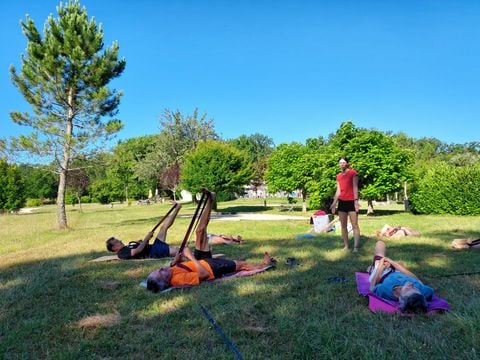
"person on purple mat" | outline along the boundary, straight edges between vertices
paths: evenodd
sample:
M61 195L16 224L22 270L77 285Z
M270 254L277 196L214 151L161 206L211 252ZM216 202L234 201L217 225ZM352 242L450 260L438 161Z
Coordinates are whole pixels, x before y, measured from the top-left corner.
M401 312L427 312L427 301L431 300L434 294L434 290L430 287L424 284L411 272L402 264L391 259L385 256L386 252L386 244L382 241L377 241L375 248L375 253L372 264L369 269L369 273L370 288L373 293L387 300L399 301Z

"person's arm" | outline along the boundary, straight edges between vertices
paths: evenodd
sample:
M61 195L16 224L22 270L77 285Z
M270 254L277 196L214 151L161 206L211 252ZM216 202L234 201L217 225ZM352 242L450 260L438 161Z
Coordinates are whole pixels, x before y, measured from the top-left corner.
M148 232L150 233L147 233L143 241L141 241L138 247L133 249L131 249L131 255L132 257L137 255L141 253L149 242L149 240L153 237L154 233L152 232Z
M360 211L359 210L359 205L358 186L358 176L356 173L353 178L353 186L354 200L354 204L356 212Z
M333 200L331 207L330 207L332 214L335 214L336 210L336 207L339 195L340 195L340 185L337 180L337 187Z
M183 252L186 257L193 262L197 270L198 276L200 280L200 281L207 280L210 276L210 274L206 268L202 266L202 265L194 256L191 251L188 247L186 247Z
M388 258L385 258L396 270L401 272L408 276L412 277L413 278L418 279L416 275L409 271L408 269L398 262L396 262Z
M380 280L385 266L384 263L385 258L381 258L383 259L378 260L379 262L375 275L371 282L370 287L370 289L372 292L374 288Z

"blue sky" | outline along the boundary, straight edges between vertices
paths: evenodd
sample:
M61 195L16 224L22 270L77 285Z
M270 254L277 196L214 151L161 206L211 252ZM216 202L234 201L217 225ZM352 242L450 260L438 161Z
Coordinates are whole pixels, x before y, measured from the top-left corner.
M326 136L335 131L343 121L352 120L356 126L395 132L402 131L415 138L434 137L449 143L462 143L480 140L480 1L391 1L387 0L369 1L170 1L82 0L90 15L103 25L106 45L119 41L121 56L126 58L127 66L123 75L111 83L113 87L124 92L118 117L126 123L118 138L126 138L159 132L159 117L165 108L191 113L195 107L214 119L217 132L224 138L260 133L271 137L276 144L304 140L309 137ZM15 135L27 129L14 125L9 116L10 111L31 109L11 82L8 69L11 63L20 69L20 57L27 45L18 22L28 13L40 30L50 12L56 15L57 0L0 0L0 40L3 45L0 60L0 137Z

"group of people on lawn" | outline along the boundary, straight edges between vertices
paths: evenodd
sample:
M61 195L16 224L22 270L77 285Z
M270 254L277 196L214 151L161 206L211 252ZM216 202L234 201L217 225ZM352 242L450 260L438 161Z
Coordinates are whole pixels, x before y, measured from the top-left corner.
M148 244L155 233L149 232L142 241L130 243L126 245L120 240L114 237L109 238L106 243L108 250L117 253L118 257L122 259L175 257L171 267L163 267L150 273L147 279L147 288L154 292L162 291L172 286L197 285L201 282L215 279L240 271L262 269L275 264L275 260L266 252L261 263L250 263L245 261L213 258L210 248L210 244L239 244L244 242L241 237L207 234L207 228L216 194L205 189L204 194L206 201L205 206L199 217L197 227L195 231L195 249L193 253L187 246L180 252L178 247L169 245L166 241L168 229L172 226L181 207L180 203L174 203L173 213L162 224L153 244ZM420 311L425 312L427 308L427 301L431 299L434 292L432 288L424 284L402 264L386 257L386 247L384 241L378 241L375 247L374 258L368 269L371 291L384 299L399 301L401 311ZM337 176L337 189L331 206L332 214L338 211L345 251L349 249L347 224L349 218L353 229L354 241L353 252L358 252L360 244L360 231L358 223L359 204L358 199L358 177L357 172L349 167L348 158L342 157L339 161L340 172Z

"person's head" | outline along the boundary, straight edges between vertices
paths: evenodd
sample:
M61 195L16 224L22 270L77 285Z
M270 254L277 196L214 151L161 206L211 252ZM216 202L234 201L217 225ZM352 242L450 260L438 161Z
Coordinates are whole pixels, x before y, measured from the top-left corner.
M165 290L171 286L170 281L172 276L170 268L166 267L163 267L159 269L151 272L147 278L147 289L155 293L161 291Z
M117 252L125 245L119 240L112 236L106 240L106 246L108 251L113 252Z
M341 157L340 157L338 162L339 166L340 167L342 171L348 168L349 166L349 161L347 157L343 156Z
M415 286L411 282L407 282L402 288L400 292L399 302L400 304L400 308L402 312L412 312L416 313L419 312L423 313L427 312L427 302L425 298Z

